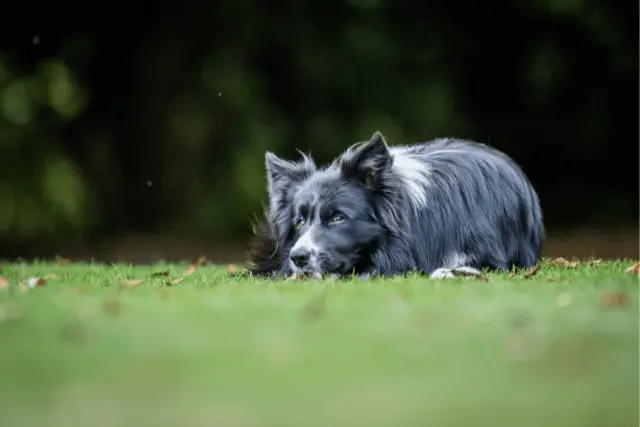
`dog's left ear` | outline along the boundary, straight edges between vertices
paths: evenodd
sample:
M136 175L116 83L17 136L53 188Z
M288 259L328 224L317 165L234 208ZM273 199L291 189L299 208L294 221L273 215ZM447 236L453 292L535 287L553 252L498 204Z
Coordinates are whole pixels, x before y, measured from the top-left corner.
M387 144L383 135L377 130L370 140L356 144L351 147L341 157L340 162L340 166L343 176L357 179L368 188L372 189L376 188L382 172L391 166L392 160Z

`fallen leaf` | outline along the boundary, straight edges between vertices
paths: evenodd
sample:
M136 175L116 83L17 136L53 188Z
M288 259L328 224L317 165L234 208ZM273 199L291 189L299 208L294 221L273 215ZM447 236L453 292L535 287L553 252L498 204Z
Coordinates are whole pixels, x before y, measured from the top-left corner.
M580 263L579 261L570 261L562 257L558 257L550 261L550 263L556 266L559 266L570 269L575 269L579 267Z
M317 320L323 317L326 313L326 292L321 292L321 293L312 298L302 309L302 315L305 320Z
M512 278L516 276L517 275L516 271L511 272L508 276L508 278Z
M63 326L60 331L60 337L65 341L80 343L86 341L87 335L87 331L86 329L79 320L74 320Z
M58 265L65 265L71 263L71 260L67 258L59 258L57 262Z
M191 266L190 264L184 274L186 276L190 275L196 272L197 268L195 265L191 264Z
M179 278L177 278L171 281L167 282L167 285L172 286L172 285L176 285L181 284L179 283L185 279L182 277Z
M27 284L29 288L32 288L38 286L45 286L47 282L47 280L43 278L34 277L30 277L32 278L27 279Z
M10 285L9 282L8 278L3 276L0 276L0 290L4 290L8 289Z
M207 259L204 255L203 255L199 257L195 264L197 267L202 266L206 263Z
M628 273L640 275L640 262L638 263L637 263L632 266L631 266L624 271L627 273Z
M151 275L152 278L165 277L167 277L169 275L169 271L165 271L161 272L156 272Z
M237 275L240 271L234 264L229 264L227 267L227 272L233 275Z
M116 315L120 313L121 311L121 306L120 302L116 299L109 299L104 301L102 306L105 313L112 315Z
M473 277L477 279L478 280L484 281L488 281L488 280L482 273L469 269L454 269L456 268L450 270L456 277Z
M588 265L590 268L594 268L599 266L602 262L602 259L594 259L590 261L589 261Z
M528 279L534 276L539 272L540 266L539 264L536 264L532 269L523 274L524 279Z
M627 293L619 292L609 292L601 295L601 304L605 306L612 307L626 307L629 303L629 296Z
M129 279L121 281L122 285L129 287L134 287L140 285L143 281L144 283L144 279Z

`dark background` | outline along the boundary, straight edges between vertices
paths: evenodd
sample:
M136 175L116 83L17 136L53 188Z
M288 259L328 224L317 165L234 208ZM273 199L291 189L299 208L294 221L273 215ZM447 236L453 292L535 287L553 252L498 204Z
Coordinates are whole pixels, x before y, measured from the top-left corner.
M145 261L188 258L203 254L216 261L241 260L250 229L247 222L266 200L264 153L268 149L284 157L296 158L296 149L310 151L320 163L334 158L350 144L381 130L393 145L448 135L474 139L501 148L521 164L540 194L549 234L546 255L638 257L638 2L616 0L442 0L423 2L380 0L321 1L195 0L128 3L14 3L3 6L0 45L0 258L60 256L85 259Z

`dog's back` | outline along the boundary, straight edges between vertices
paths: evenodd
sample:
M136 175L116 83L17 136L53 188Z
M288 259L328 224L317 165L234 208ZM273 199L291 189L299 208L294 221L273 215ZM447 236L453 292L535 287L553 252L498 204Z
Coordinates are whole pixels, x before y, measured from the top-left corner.
M409 146L391 146L390 151L394 159L393 172L407 190L403 208L407 217L405 234L410 240L417 268L426 272L442 267L470 266L495 268L507 270L513 265L520 267L530 267L538 261L544 236L542 214L537 194L519 166L503 153L488 146L468 141L448 138Z

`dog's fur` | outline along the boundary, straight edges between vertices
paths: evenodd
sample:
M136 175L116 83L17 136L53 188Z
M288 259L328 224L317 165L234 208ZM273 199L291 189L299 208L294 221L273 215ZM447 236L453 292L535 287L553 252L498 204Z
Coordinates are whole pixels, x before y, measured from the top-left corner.
M328 166L318 169L311 157L301 153L302 159L296 163L283 160L270 152L266 153L269 205L264 218L258 222L252 247L250 271L255 275L288 276L306 273L318 278L325 274L392 275L418 271L436 278L453 276L453 270L477 271L484 268L506 270L516 267L531 267L538 262L545 233L538 196L524 173L508 156L486 145L458 139L439 139L411 146L388 146L382 134L377 131L369 141L355 144Z

